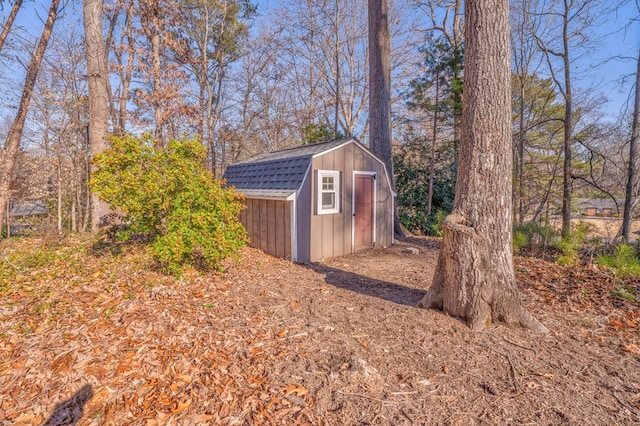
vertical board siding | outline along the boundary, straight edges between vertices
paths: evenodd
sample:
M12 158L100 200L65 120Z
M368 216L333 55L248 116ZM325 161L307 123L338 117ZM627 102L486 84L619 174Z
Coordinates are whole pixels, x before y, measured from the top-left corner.
M285 253L284 228L284 203L279 202L275 202L274 209L276 227L277 231L275 234L275 255L282 258L285 257Z
M268 217L267 200L258 200L259 207L260 223L260 240L259 238L260 244L260 249L268 253L268 233L267 235L268 228Z
M313 246L312 242L315 237L315 231L311 231L315 224L313 219L315 218L313 201L312 196L316 191L311 189L315 181L313 175L314 175L311 168L298 193L296 217L297 219L297 238L298 261L305 262L316 260L313 256Z
M272 200L267 200L265 204L266 204L267 214L267 248L266 252L272 254L276 255L277 251L276 238L277 221L276 212L276 201Z
M284 258L291 259L292 257L291 235L292 231L291 214L291 209L292 203L288 202L284 204L284 214L283 212L284 219L284 223L283 227L284 231L284 241L283 245L284 249Z
M242 211L240 215L241 222L247 231L250 246L260 249L271 255L283 258L291 258L292 254L291 243L291 202L287 201L255 199L246 199L245 202L247 208Z

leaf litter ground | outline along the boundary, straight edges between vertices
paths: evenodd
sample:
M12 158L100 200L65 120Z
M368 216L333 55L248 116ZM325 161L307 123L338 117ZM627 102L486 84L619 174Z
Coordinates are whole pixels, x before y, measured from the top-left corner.
M640 423L640 344L638 304L618 296L638 290L638 282L619 282L611 273L588 266L564 267L536 258L516 258L516 270L522 297L529 309L551 330L547 336L496 325L481 333L473 333L463 323L438 312L414 308L430 284L440 243L438 239L414 238L391 247L304 265L274 258L254 249L244 249L238 263L228 263L226 273L201 276L189 272L180 280L154 272L142 247L94 247L77 239L61 242L42 239L14 240L0 244L0 360L0 424L156 425L372 424L580 424L607 425ZM403 253L405 246L419 247L419 254Z

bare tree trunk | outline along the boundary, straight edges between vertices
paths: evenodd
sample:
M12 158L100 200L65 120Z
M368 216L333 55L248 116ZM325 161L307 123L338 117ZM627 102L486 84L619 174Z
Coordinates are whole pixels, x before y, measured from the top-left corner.
M57 184L57 230L58 234L62 234L63 219L62 221L63 211L63 199L62 168L62 161L59 153L58 157Z
M104 150L107 144L106 139L108 128L108 119L109 111L108 106L107 83L108 73L102 27L102 0L84 0L83 9L88 77L89 101L89 140L90 152L92 156ZM98 198L97 194L91 194L91 218L92 232L96 233L101 225L101 219L110 212L109 205Z
M6 220L7 220L6 230L6 234L7 238L10 238L11 236L11 229L10 210L10 200L7 200L6 204L7 206L6 212L7 214ZM0 235L1 233L1 227L0 229ZM0 236L1 238L1 234Z
M10 128L4 147L5 153L4 165L0 179L0 230L2 227L2 223L5 216L10 187L17 159L21 139L33 91L41 65L54 25L57 15L60 0L52 0L50 6L44 29L35 52L28 65L22 95L16 116Z
M524 156L525 134L525 124L524 120L525 108L525 75L520 75L519 83L519 127L517 144L514 150L514 186L513 191L514 223L521 227L524 219L523 205L524 193L523 177L524 179Z
M632 214L631 214L634 189L634 184L636 168L636 156L638 139L640 132L640 50L637 65L635 93L634 110L632 122L632 132L629 151L629 161L626 188L623 216L622 231L622 235L625 242L629 242L630 235Z
M392 184L395 188L394 180L391 141L392 137L391 129L390 82L390 38L388 22L388 11L387 0L369 0L368 4L369 44L369 72L370 76L369 97L369 137L371 150L384 162ZM404 235L397 210L397 206L394 206L394 230L397 235Z
M22 0L15 0L10 13L5 23L2 31L0 34L0 51L2 51L3 46L10 31L14 22L18 12L22 4Z
M512 252L512 203L511 183L512 169L510 65L508 0L467 0L465 7L465 41L466 51L462 132L456 188L453 212L446 218L443 225L444 239L432 285L418 306L441 309L450 315L464 318L472 329L481 330L493 322L500 321L512 326L521 326L539 331L547 331L521 304L515 283Z
M571 144L573 123L572 106L572 92L568 40L567 33L568 19L565 15L563 38L564 51L563 60L564 60L565 100L564 133L564 142L563 190L562 217L562 228L561 233L563 238L570 238L571 228L571 204L572 182L572 168L571 164L572 158L572 153Z
M440 84L440 75L438 71L436 74L436 83L434 103L434 110L432 134L431 148L429 166L429 175L427 209L427 215L431 215L432 209L433 193L434 175L436 146L438 123L439 94Z

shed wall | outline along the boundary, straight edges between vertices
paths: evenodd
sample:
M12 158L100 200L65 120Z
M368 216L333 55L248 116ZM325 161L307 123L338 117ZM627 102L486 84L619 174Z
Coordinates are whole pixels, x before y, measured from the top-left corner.
M292 257L291 240L291 201L256 199L246 198L245 201L247 208L241 211L240 218L241 223L245 226L249 239L249 245L253 247L258 248L274 256L291 259Z
M352 200L354 171L367 171L376 173L376 226L374 238L376 247L388 246L392 243L393 233L393 223L392 219L393 205L392 193L386 178L384 166L364 150L353 144L347 144L346 146L333 150L314 159L312 165L313 173L310 173L309 188L311 195L309 202L306 206L310 209L310 261L316 261L326 258L352 253L352 221L353 209ZM336 170L341 171L341 204L340 213L332 214L318 215L315 208L316 196L316 170Z

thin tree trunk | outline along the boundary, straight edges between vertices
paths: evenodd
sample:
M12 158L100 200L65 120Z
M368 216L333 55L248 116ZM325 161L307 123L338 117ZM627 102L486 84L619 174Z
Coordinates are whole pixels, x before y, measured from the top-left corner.
M444 239L432 285L418 306L441 309L452 316L464 318L472 329L481 330L493 322L500 321L512 326L521 326L539 331L547 331L521 304L515 282L512 251L512 197L511 184L512 168L510 64L508 0L468 0L465 5L465 41L466 51L462 129L456 189L453 211L445 220L443 226Z
M11 231L10 208L10 200L7 200L6 205L7 203L7 207L6 211L7 215L6 219L7 221L6 230L6 234L7 238L10 238L11 236ZM1 233L1 227L0 229L0 235ZM0 236L1 238L1 234Z
M63 212L63 208L62 203L63 205L62 182L62 162L60 156L58 156L57 184L57 230L58 234L62 234L63 218L62 220Z
M629 161L624 205L622 229L622 234L625 242L629 242L631 228L632 212L632 203L634 191L634 186L636 167L636 157L638 138L640 131L640 50L637 65L635 92L634 110L632 122L632 132L629 151Z
M0 179L0 229L1 229L7 207L7 202L9 198L9 192L17 159L21 139L33 91L41 65L53 28L57 15L60 0L52 0L50 6L47 19L45 23L44 29L35 52L28 65L22 95L16 116L10 128L5 144L5 158L4 165Z
M392 186L395 187L394 180L391 142L392 138L391 127L390 86L390 38L388 22L388 13L387 0L368 0L368 11L369 69L370 78L369 93L369 137L371 150L383 161L390 176ZM397 210L397 206L394 206L394 230L397 235L404 235Z
M437 134L438 120L440 78L439 71L436 74L436 87L434 103L434 110L432 134L431 148L429 166L429 183L428 190L427 211L427 215L430 215L432 211L433 191L435 159Z
M563 24L563 46L564 50L563 54L565 90L564 94L565 102L564 129L564 155L563 178L563 200L561 214L562 212L562 226L561 233L563 238L569 238L571 233L571 205L572 183L572 168L571 164L572 158L572 150L571 145L573 121L572 108L572 100L571 71L570 66L568 28L569 23L568 10L565 0L565 12Z
M22 4L23 0L15 0L10 13L5 23L2 31L0 34L0 51L2 51L3 46L10 31L14 22L18 12Z
M108 128L108 116L109 112L108 105L107 85L108 71L106 62L105 45L102 29L102 0L84 0L83 9L88 76L89 102L89 126L88 135L91 156L98 154L106 148L106 139ZM91 218L92 232L96 233L101 225L102 218L110 212L109 205L98 198L97 194L91 194Z
M63 207L62 205L63 201L62 192L62 188L60 187L58 188L57 201L57 230L58 234L62 234L63 222Z
M515 162L515 173L514 204L516 212L515 218L515 222L518 226L522 226L524 222L523 214L524 215L523 207L524 191L523 178L524 180L524 162L525 128L524 118L525 110L525 76L521 74L519 84L520 107L519 128L519 134L517 148L517 154Z
M153 100L155 127L155 135L154 135L160 146L165 146L164 133L164 115L161 100L161 70L160 21L158 5L155 5L153 9L152 25L153 29L153 34L151 40L153 68Z

